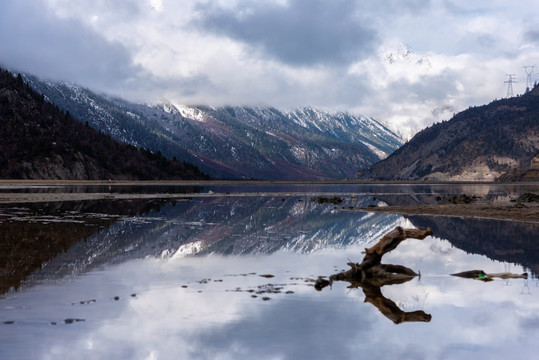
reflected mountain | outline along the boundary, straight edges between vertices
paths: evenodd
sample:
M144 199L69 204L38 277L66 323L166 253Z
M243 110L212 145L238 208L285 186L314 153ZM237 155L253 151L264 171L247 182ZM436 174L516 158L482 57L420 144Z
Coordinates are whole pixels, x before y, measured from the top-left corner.
M432 228L437 237L448 240L456 247L470 253L484 255L494 260L521 264L530 269L533 274L539 274L539 244L536 240L539 232L539 225L535 224L481 219L450 217L406 216L416 227L428 227ZM377 196L377 200L383 201L389 205L434 205L452 203L480 202L485 204L503 202L518 198L526 190L518 185L502 184L495 185L462 185L458 187L449 186L440 188L411 186L408 191L388 195L386 194ZM530 191L536 191L534 186L530 185Z
M532 274L539 275L539 244L537 237L539 226L535 224L519 223L507 221L483 220L465 218L447 217L408 216L407 218L417 227L430 227L436 236L450 241L454 246L463 250L468 253L484 255L491 259L505 262L518 263L531 270Z
M104 201L62 202L31 204L24 204L24 206L5 206L0 209L0 294L7 292L11 288L17 289L24 280L33 272L41 269L46 264L61 254L67 254L73 245L87 240L100 231L125 218L149 213L160 209L164 201L156 199L149 201Z
M377 240L396 226L405 224L408 220L400 215L356 211L373 204L372 195L345 197L341 203L324 202L311 197L209 197L186 199L180 201L160 200L80 202L74 203L35 204L23 207L20 220L15 218L20 215L6 213L6 208L0 211L0 238L1 254L8 254L0 257L1 293L16 287L30 274L29 283L75 275L103 266L148 257L160 257L164 258L218 254L226 255L269 254L279 251L306 253L328 248L342 248L352 245L366 245ZM539 269L538 246L536 242L537 226L495 221L449 218L409 217L416 227L431 227L436 236L447 240L465 251L487 255L493 259L523 264L536 274Z
M31 280L55 279L88 271L98 266L111 264L148 257L177 257L213 254L233 255L248 254L269 254L281 250L306 253L330 247L344 247L352 244L367 243L376 240L386 232L403 222L402 216L361 212L352 210L364 206L370 201L370 197L347 199L340 204L322 203L311 198L241 197L217 197L192 199L169 204L158 210L153 210L144 216L136 216L122 219L88 238L74 244L65 252L43 265L42 269L32 275Z

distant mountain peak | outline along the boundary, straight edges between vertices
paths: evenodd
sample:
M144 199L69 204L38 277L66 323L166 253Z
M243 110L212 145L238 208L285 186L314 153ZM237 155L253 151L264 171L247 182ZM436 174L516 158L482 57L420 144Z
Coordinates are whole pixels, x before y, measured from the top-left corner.
M394 42L380 52L380 58L386 62L391 65L393 64L404 63L412 64L418 66L423 66L429 68L432 66L430 59L432 54L428 53L422 54L417 52L408 45L398 42Z

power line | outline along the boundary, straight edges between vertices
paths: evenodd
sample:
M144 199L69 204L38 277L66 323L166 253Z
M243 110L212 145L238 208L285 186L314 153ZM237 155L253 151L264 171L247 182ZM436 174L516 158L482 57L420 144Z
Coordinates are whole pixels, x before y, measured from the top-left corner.
M530 91L531 90L533 86L532 81L532 75L535 65L531 65L533 66L523 66L523 68L527 76L526 81L526 92Z
M505 74L508 76L508 80L503 83L509 84L507 86L507 93L506 97L509 98L514 96L513 93L513 83L517 83L516 82L513 78L517 75L515 74Z

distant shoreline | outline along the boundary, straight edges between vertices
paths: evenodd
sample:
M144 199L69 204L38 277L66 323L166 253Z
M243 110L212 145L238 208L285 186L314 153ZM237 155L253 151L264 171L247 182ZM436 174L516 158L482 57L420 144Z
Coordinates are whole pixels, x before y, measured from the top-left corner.
M525 185L539 185L539 181L512 182L474 181L394 181L366 180L315 180L311 181L305 180L109 180L29 180L7 179L0 179L0 186L41 185L61 186L72 185L100 185L123 186L179 185L246 185L269 184L370 184L389 184L404 185L408 184L413 185L449 185L453 184L460 185L472 184L483 185L502 185L506 184Z
M508 185L539 186L539 182L523 182L509 183L487 182L417 182L409 181L403 182L359 181L352 180L344 181L234 181L227 180L183 181L138 181L116 180L109 181L89 180L0 180L0 199L0 204L12 204L73 201L112 200L152 199L176 199L180 201L191 198L216 197L294 197L309 196L340 197L353 196L354 194L338 192L296 192L292 190L279 192L273 191L266 192L260 191L221 193L208 192L200 193L120 193L112 192L114 186L185 186L240 185L292 185L297 184L310 185L340 185L449 185ZM354 210L421 216L442 216L508 220L539 224L539 202L523 203L505 202L489 203L479 201L469 204L424 204L363 208ZM52 192L9 192L10 188L17 189L28 187L39 187L41 186L107 186L112 188L107 192Z

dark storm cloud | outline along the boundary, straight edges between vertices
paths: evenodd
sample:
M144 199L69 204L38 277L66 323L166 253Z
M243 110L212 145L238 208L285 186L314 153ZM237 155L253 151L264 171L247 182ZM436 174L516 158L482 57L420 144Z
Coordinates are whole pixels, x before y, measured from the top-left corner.
M137 68L133 66L130 55L122 45L110 42L91 30L72 20L64 20L57 17L40 2L24 0L4 1L0 13L0 64L18 71L25 71L51 78L67 80L81 83L101 90L110 89L111 83L116 86L124 84L137 72Z
M198 7L201 18L195 23L200 29L233 38L261 50L268 55L290 65L346 64L372 54L377 33L368 26L368 22L358 14L355 0L292 0L286 5L280 5L270 2L243 2L235 9L226 9L218 6L206 4Z

